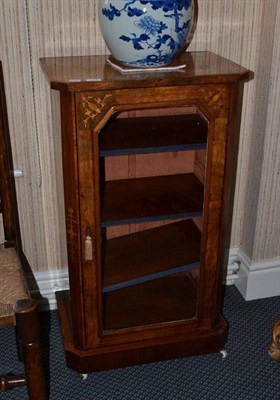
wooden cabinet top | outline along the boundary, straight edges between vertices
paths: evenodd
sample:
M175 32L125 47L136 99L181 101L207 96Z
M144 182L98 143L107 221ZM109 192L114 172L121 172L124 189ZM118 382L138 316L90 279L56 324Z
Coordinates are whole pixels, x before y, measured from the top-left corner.
M139 88L161 86L175 86L186 85L235 82L248 79L251 75L250 71L235 63L229 60L210 52L188 52L182 54L177 63L186 64L186 67L177 71L158 71L144 70L140 72L122 73L111 67L107 62L108 56L103 55L91 56L42 58L40 61L43 70L51 84L51 88L63 91L70 91L75 92L91 90L103 90L133 88Z

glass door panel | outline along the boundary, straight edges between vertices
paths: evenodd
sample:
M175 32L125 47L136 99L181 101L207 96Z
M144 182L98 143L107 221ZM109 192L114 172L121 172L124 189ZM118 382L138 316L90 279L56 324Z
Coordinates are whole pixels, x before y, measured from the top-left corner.
M199 281L201 242L203 223L204 183L207 143L207 122L194 107L181 107L138 110L115 113L99 133L102 242L103 310L103 330L113 330L196 318Z

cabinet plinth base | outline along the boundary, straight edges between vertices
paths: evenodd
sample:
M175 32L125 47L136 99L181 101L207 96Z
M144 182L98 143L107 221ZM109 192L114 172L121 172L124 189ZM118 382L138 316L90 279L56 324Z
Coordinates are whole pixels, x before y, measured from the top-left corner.
M131 343L124 344L120 346L120 344L83 350L76 348L73 343L70 319L69 306L69 291L61 291L56 293L59 314L64 343L67 366L72 369L80 373L87 373L147 363L188 356L214 352L218 352L223 349L227 339L228 325L222 314L217 324L214 329L206 331L196 331L188 333L184 336L180 335L175 335L172 337L162 338L155 340L146 340L136 345Z

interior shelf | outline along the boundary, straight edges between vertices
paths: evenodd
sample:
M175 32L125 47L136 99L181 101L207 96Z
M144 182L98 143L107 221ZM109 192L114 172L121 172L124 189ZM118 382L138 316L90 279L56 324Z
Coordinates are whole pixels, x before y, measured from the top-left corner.
M102 214L102 227L141 222L157 221L171 219L178 219L189 218L202 215L204 187L193 173L176 175L151 177L143 178L108 181L105 184Z
M120 290L108 293L104 295L104 329L109 330L120 329L128 327L142 326L146 325L194 318L196 314L197 296L197 289L191 276L186 273L184 274L174 275L148 282L135 286L128 287Z
M185 220L158 227L108 240L107 239L106 245L103 287L103 294L108 292L135 285L199 267L200 255L201 234L195 224L190 220Z
M185 115L177 115L129 118L112 118L105 126L101 132L100 137L100 157L130 154L151 153L168 151L185 150L205 149L207 141L207 122L197 114L187 114Z

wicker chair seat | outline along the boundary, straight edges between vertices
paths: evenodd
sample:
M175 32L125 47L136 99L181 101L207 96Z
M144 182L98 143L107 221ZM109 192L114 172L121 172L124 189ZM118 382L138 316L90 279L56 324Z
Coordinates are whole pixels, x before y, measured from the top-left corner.
M18 257L14 248L8 248L0 251L0 327L11 325L15 325L15 320L14 311L13 307L18 299L25 299L29 297L28 292L22 274L20 264Z

